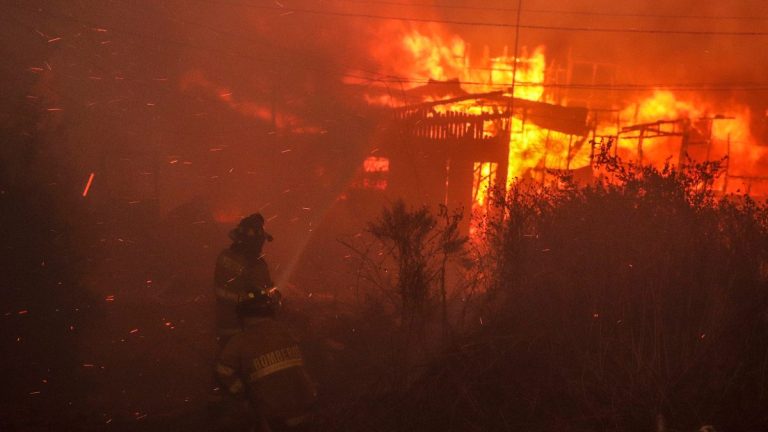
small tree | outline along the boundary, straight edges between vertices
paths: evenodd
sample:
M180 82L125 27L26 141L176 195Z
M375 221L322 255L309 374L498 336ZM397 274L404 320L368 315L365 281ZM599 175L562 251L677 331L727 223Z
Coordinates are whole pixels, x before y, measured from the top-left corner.
M496 201L499 208L486 223L487 244L481 264L489 279L484 322L457 339L444 356L434 358L414 384L387 398L397 406L379 413L379 421L389 421L388 430L596 430L605 431L694 430L707 423L735 430L768 430L768 325L768 207L744 196L718 197L711 188L719 168L717 163L657 167L626 164L607 153L598 157L600 175L593 183L578 186L564 179L554 188L520 181Z
M399 298L402 315L405 320L424 315L431 300L438 294L442 307L443 326L447 326L447 302L446 269L451 258L463 256L467 237L460 234L459 226L462 216L461 212L450 213L445 206L441 206L436 218L427 207L411 210L407 209L404 201L398 200L389 208L385 208L379 218L368 225L368 231L385 249L396 267L397 275L395 289Z

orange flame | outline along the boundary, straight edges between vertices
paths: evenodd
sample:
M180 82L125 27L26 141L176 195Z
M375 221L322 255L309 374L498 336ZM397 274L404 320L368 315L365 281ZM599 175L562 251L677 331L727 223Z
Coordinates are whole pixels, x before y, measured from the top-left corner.
M393 47L383 48L378 44L374 49L374 55L382 57L384 65L395 59L393 74L406 76L411 87L422 85L432 80L444 81L458 79L464 92L479 93L501 91L504 95L533 101L552 102L545 91L546 63L545 48L540 45L530 52L524 47L517 57L508 54L507 48L502 56L491 57L486 50L479 62L471 62L469 44L456 35L448 36L437 26L427 26L422 29L402 31L401 36L393 38L400 41L400 52L393 54ZM589 163L589 152L585 151L578 154L571 154L571 145L575 139L567 135L543 129L529 122L524 124L520 118L512 118L507 178L509 182L527 175L533 168L550 168L561 169L585 166ZM498 164L488 161L476 161L473 194L473 212L485 214L490 177L496 179ZM474 100L464 100L456 103L439 105L432 108L438 113L453 112L476 115L493 114L497 107L480 105ZM493 137L502 132L494 122L488 121L483 123L483 137ZM396 106L400 104L390 97L368 97L369 103Z
M641 150L636 139L619 139L617 148L625 159L636 160L640 158L639 152L642 151L642 162L659 165L670 159L675 163L680 162L678 158L681 150L685 150L689 157L699 161L708 160L718 160L728 156L728 174L736 176L759 176L762 170L761 163L765 161L768 154L765 148L758 144L750 129L751 115L750 107L734 102L719 105L695 96L684 99L669 91L657 90L649 96L630 104L619 113L620 122L627 124L646 124L661 121L676 122L686 128L690 138L689 147L685 149L680 148L683 144L681 136L657 137L643 140Z
M618 150L625 159L640 160L644 163L661 164L672 157L675 164L683 151L696 159L716 160L729 155L728 173L735 176L761 174L761 164L768 162L768 151L758 145L750 130L750 112L749 107L736 103L719 106L700 97L682 98L669 91L658 90L649 95L635 99L629 97L624 108L617 113L618 123L596 125L596 135L621 137L617 141ZM409 88L433 81L458 80L464 92L475 93L501 91L510 97L514 80L514 98L553 103L555 99L546 92L546 68L545 47L539 46L529 53L524 47L516 59L506 51L499 57L490 57L485 49L479 61L470 61L470 45L458 36L448 34L440 26L430 25L414 29L398 27L393 38L391 26L381 31L390 33L379 38L384 42L376 45L371 52L392 70L385 71L405 78ZM591 164L591 136L571 136L542 128L515 117L511 119L511 130L507 178L509 182L524 178L544 179L546 170L586 168ZM672 135L643 137L641 146L637 134L619 133L620 127L665 121L677 128ZM433 107L439 113L450 111L477 115L491 112L491 108L471 99ZM479 186L489 175L482 170L491 168L488 161L477 161L475 172L475 187ZM403 103L390 96L372 96L367 99L370 104L397 106ZM474 208L481 209L488 198L479 188L473 191ZM492 122L485 122L483 136L497 136L500 132ZM685 149L681 131L685 131L687 139ZM722 187L731 191L735 182ZM396 44L386 43L391 40L400 41Z

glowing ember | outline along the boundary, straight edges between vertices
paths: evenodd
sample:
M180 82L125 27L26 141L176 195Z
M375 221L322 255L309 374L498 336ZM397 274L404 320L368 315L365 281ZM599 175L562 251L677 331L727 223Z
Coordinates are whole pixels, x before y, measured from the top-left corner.
M82 194L83 197L86 197L89 191L95 176L95 172L91 172L89 176L88 180Z
M381 157L369 157L364 160L364 170L367 172L389 172L389 159Z

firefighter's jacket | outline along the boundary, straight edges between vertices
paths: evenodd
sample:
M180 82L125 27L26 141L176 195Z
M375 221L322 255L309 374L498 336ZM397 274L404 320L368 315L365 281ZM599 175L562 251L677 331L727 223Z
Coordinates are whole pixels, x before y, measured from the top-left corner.
M275 420L287 425L298 425L306 420L316 397L315 387L306 372L301 351L296 340L283 324L271 318L245 318L243 326L243 331L231 337L219 356L215 368L222 385L234 396L247 396L258 414L269 421Z
M256 292L269 289L273 287L267 264L262 257L252 257L229 248L221 252L217 260L214 277L216 301L216 317L217 333L219 337L227 338L241 330L236 311L237 304L245 297L248 292Z

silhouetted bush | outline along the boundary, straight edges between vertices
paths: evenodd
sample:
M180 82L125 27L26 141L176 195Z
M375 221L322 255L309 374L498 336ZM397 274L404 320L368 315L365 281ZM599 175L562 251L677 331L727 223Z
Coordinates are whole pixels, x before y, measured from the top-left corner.
M51 146L36 133L42 119L28 104L12 103L17 99L9 98L2 103L12 108L14 116L0 118L0 214L0 267L0 301L4 316L0 341L0 368L5 372L0 397L0 431L60 429L83 420L90 379L83 371L78 353L78 336L81 330L95 315L92 306L96 303L80 281L86 266L83 245L72 225L88 218L79 200L79 191L72 192L72 177L57 158L51 156Z
M577 186L563 173L556 188L519 182L496 199L497 216L484 222L487 251L479 259L489 281L482 323L442 355L433 357L418 380L392 392L383 402L364 413L384 430L642 430L663 429L694 430L707 423L729 430L767 430L768 422L768 209L747 196L715 196L711 187L720 167L717 162L658 168L623 163L605 151L597 160L601 175L593 184Z

